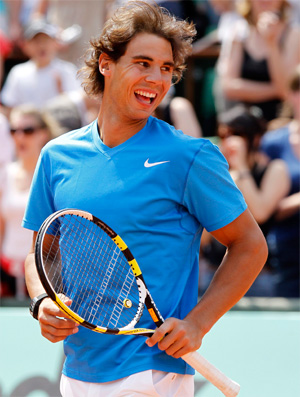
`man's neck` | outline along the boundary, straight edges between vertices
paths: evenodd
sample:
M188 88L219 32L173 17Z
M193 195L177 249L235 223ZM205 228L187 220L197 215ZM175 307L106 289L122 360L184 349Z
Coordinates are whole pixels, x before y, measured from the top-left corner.
M108 112L105 113L105 115L100 111L98 118L98 127L100 138L106 146L112 148L117 146L123 143L129 139L141 130L147 123L147 119L141 120L134 120L130 122L127 120L118 120L112 115Z

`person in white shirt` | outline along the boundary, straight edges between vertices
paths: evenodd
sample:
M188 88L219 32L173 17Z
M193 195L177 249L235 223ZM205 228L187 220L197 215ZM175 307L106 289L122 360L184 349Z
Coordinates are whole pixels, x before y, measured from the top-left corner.
M8 74L2 90L1 99L1 104L9 110L14 107L26 103L30 103L40 109L44 107L49 100L65 92L67 93L83 91L81 87L80 82L76 75L77 71L76 66L69 62L57 58L57 52L58 48L57 39L58 28L53 25L48 24L42 20L35 20L24 30L24 50L28 56L29 60L13 67Z

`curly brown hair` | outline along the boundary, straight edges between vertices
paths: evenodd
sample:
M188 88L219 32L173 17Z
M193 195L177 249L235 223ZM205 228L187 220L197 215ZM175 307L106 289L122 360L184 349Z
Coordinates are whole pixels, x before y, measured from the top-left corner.
M118 8L114 14L105 24L101 34L98 38L89 40L91 45L87 53L87 58L84 66L79 72L83 79L83 86L87 94L96 96L104 92L104 77L99 71L99 58L102 53L106 53L114 62L118 61L120 57L124 55L128 44L137 33L147 33L154 34L166 39L171 43L174 63L173 82L176 83L180 80L185 69L185 60L190 55L192 48L192 43L196 34L196 29L193 23L181 20L170 14L165 8L159 7L156 3L152 4L141 1L131 1L119 8Z

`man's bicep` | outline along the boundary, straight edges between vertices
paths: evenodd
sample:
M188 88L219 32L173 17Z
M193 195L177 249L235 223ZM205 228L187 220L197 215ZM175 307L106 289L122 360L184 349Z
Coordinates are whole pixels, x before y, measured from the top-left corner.
M211 233L214 238L227 247L229 247L232 243L245 240L249 238L249 235L261 234L260 229L248 208L244 212L233 221L227 225L219 229L212 232Z

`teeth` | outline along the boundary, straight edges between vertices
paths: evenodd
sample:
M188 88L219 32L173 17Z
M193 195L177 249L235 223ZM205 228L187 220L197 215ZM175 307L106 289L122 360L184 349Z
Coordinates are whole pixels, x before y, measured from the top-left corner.
M136 94L150 98L155 98L156 96L156 94L152 93L145 92L140 90L136 91L136 93L138 93Z

